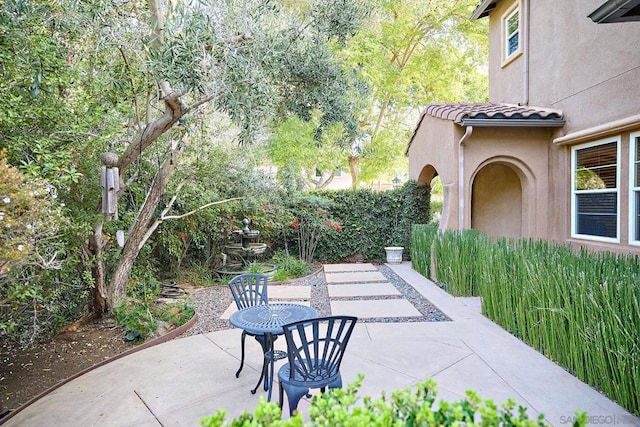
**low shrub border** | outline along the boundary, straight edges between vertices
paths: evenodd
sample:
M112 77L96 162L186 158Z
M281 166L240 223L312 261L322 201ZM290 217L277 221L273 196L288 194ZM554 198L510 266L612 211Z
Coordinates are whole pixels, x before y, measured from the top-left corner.
M357 400L356 396L364 377L360 375L358 379L344 389L331 389L324 393L314 394L308 414L310 422L305 422L303 417L298 411L289 419L281 419L281 411L275 402L266 402L263 396L253 413L244 412L229 423L226 422L226 410L219 409L215 415L204 417L200 424L205 427L244 426L294 427L313 426L340 427L435 426L519 426L524 427L545 426L543 413L536 419L529 419L526 407L518 406L512 399L498 407L492 400L482 400L474 391L467 391L466 399L453 402L436 400L437 393L435 380L428 379L411 388L394 391L388 399L383 393L381 398L375 400L368 396L363 398L361 404L356 405ZM573 426L585 426L589 420L585 412L577 412L571 421Z

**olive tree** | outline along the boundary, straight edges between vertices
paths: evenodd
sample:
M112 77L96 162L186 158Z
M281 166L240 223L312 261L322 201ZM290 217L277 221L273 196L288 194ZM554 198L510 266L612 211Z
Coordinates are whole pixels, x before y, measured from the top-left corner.
M103 158L106 168L116 167L118 173L116 201L126 193L128 182L138 171L140 161L151 152L158 154L158 161L141 203L133 207L136 211L113 271L106 271L102 253L111 239L104 238L104 224L115 210L96 220L85 250L94 261L92 270L96 285L96 305L103 311L109 310L126 292L127 279L138 255L158 223L158 207L171 179L180 167L180 160L189 144L189 137L180 135L182 123L206 107L226 113L239 127L239 144L260 141L266 123L276 115L288 113L294 99L310 97L319 90L312 76L299 76L295 63L330 41L342 42L355 33L368 7L360 1L314 0L291 3L285 2L247 0L240 2L216 1L172 3L149 0L146 4L134 2L116 5L104 3L94 7L99 46L111 51L119 71L130 84L121 94L126 95L130 106L126 129ZM161 211L160 216L167 214L178 193ZM96 73L114 73L105 67ZM314 105L310 98L308 109ZM319 68L317 76L325 71Z
M217 144L216 135L207 132L215 125L202 119L223 116L231 120L238 131L233 136L238 144L263 143L268 123L291 113L307 118L320 105L329 105L339 91L325 89L335 81L342 81L328 44L344 44L356 31L370 8L369 0L305 0L290 2L271 0L216 0L163 2L159 0L147 0L75 2L66 0L34 0L27 2L9 0L3 3L0 18L0 56L4 78L0 86L7 95L0 116L0 146L8 149L9 162L19 167L28 177L43 177L67 205L64 211L74 225L67 242L80 246L79 255L84 271L92 277L94 312L108 313L127 292L127 282L138 256L164 217L184 218L188 212L171 211L179 204L180 190L188 186L190 164L185 156L197 143ZM230 195L223 199L203 199L200 208L224 202ZM115 246L114 230L122 226L122 247ZM338 116L325 115L323 127L339 121ZM100 167L104 167L104 183L100 181Z

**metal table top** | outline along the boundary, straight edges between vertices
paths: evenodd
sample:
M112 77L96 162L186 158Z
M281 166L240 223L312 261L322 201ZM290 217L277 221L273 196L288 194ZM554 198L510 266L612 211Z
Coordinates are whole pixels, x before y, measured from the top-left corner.
M254 334L264 334L268 333L278 335L283 333L282 326L286 324L302 320L314 318L318 316L317 311L311 307L299 304L287 303L272 303L253 306L242 309L232 314L229 319L230 323L234 326Z

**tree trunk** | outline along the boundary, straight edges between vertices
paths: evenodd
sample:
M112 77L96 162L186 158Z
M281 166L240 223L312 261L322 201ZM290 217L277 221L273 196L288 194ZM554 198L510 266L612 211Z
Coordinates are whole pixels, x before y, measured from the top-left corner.
M146 240L145 236L149 227L155 219L156 209L161 199L162 195L173 172L173 166L166 160L157 173L153 181L142 206L135 221L129 230L128 237L113 275L109 292L109 304L113 307L119 303L126 295L126 285L134 263ZM172 153L172 158L175 163L182 153L182 148L177 148Z
M102 220L94 225L93 234L89 236L87 244L82 246L81 250L81 254L83 265L88 266L94 280L94 286L92 290L92 305L91 309L93 315L101 316L109 312L107 297L106 281L103 258L103 250L107 242L102 233Z
M99 222L94 228L94 233L92 237L93 254L95 258L95 262L92 268L92 276L96 279L94 291L94 312L99 315L103 315L109 311L109 308L107 304L107 294L105 273L103 257L103 250L106 244L102 231L102 222Z
M350 155L348 159L348 163L350 172L352 179L352 189L356 189L357 187L358 182L359 178L359 168L360 156Z
M170 154L158 171L134 222L129 230L128 235L117 265L111 279L110 285L107 290L102 253L105 243L102 233L102 223L95 227L90 246L90 254L95 257L95 266L91 268L96 285L96 291L94 297L94 306L104 312L112 309L126 294L126 285L134 263L141 249L157 225L154 216L162 195L173 172L173 167L184 149L181 143L173 147ZM118 166L121 180L123 183L129 166L135 162L150 145L166 132L183 116L193 109L213 99L213 95L202 99L188 108L183 105L181 99L182 93L173 90L168 81L158 81L160 93L158 99L164 103L164 114L151 122L149 115L144 128L119 157ZM164 43L164 24L162 2L155 0L148 0L152 29L150 49L154 51L160 51ZM117 197L121 196L125 188L123 184ZM147 115L152 111L148 107Z

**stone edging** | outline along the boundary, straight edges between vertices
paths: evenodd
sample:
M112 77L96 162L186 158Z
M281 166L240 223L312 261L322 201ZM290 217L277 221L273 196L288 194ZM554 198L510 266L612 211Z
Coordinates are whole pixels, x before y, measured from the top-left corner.
M108 359L103 360L94 365L84 369L73 375L57 383L29 400L24 404L0 419L0 425L4 424L16 414L20 412L25 408L41 398L67 383L93 370L121 358L137 352L171 340L181 335L193 326L197 320L197 316L195 313L189 321L182 325L157 338L145 342L135 347L118 354Z

